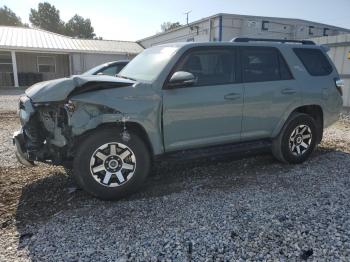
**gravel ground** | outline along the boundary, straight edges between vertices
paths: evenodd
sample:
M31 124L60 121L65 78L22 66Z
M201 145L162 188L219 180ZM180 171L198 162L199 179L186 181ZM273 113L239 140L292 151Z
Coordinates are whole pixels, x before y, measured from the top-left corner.
M17 110L18 102L19 97L24 93L24 90L18 89L0 89L0 112L9 111L15 111Z
M18 89L0 89L0 141L1 145L0 149L0 153L2 157L0 159L0 167L19 167L17 160L13 156L14 149L12 141L12 136L14 131L18 129L19 125L19 121L16 114L18 106L18 100L20 96L24 93L24 90Z
M59 168L42 165L32 168L19 167L13 160L12 150L7 143L9 136L18 125L15 115L7 109L0 116L1 125L0 138L2 156L0 162L0 261L202 261L273 261L277 260L288 261L314 260L319 261L350 261L350 176L350 123L346 114L333 126L326 130L323 143L308 162L296 166L284 165L277 162L269 154L239 160L227 159L212 160L208 159L189 163L162 163L153 170L152 175L139 193L121 201L105 202L92 198L84 192L76 189L70 178Z
M16 114L12 112L1 112L0 110L0 144L1 142L0 152L1 156L0 161L0 167L17 167L20 165L17 160L17 159L13 157L14 153L14 148L13 144L12 139L13 132L17 130L20 126L19 121Z

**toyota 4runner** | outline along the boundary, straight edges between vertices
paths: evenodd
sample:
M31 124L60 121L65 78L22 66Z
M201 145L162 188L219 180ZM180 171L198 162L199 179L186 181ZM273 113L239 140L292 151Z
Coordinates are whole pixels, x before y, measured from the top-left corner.
M208 155L219 152L246 151L257 151L262 147L269 147L276 158L285 163L295 164L305 161L321 141L324 128L337 121L342 104L342 83L336 69L326 53L326 47L316 45L310 41L297 41L237 38L231 42L213 43L176 43L157 46L145 50L130 62L117 77L101 76L77 76L38 83L26 90L19 103L19 115L22 127L14 135L17 157L21 163L30 166L36 161L63 166L70 170L78 185L94 196L104 199L117 199L136 190L146 178L155 159L165 155L188 157Z

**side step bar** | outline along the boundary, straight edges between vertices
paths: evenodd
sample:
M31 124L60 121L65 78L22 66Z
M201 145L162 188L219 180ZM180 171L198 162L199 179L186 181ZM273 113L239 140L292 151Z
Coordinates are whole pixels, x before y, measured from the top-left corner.
M243 142L239 143L216 146L207 147L203 148L193 149L170 152L155 157L156 160L191 160L210 157L219 157L226 156L239 157L243 157L265 153L271 152L271 140L258 140L260 141Z

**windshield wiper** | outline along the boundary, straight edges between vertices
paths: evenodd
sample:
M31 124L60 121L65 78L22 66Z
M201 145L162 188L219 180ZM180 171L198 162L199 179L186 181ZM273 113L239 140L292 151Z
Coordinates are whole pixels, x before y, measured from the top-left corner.
M136 79L124 76L117 74L116 76L120 78L126 79L134 81L138 81Z

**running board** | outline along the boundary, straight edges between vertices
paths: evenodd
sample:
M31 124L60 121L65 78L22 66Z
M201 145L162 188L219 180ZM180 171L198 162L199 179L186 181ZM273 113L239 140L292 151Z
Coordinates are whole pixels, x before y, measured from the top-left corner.
M254 141L237 143L233 144L219 145L209 147L194 149L190 149L166 153L155 157L156 160L190 160L202 158L213 157L223 157L221 156L239 157L237 158L244 157L265 153L271 152L271 140L260 140L258 141Z

